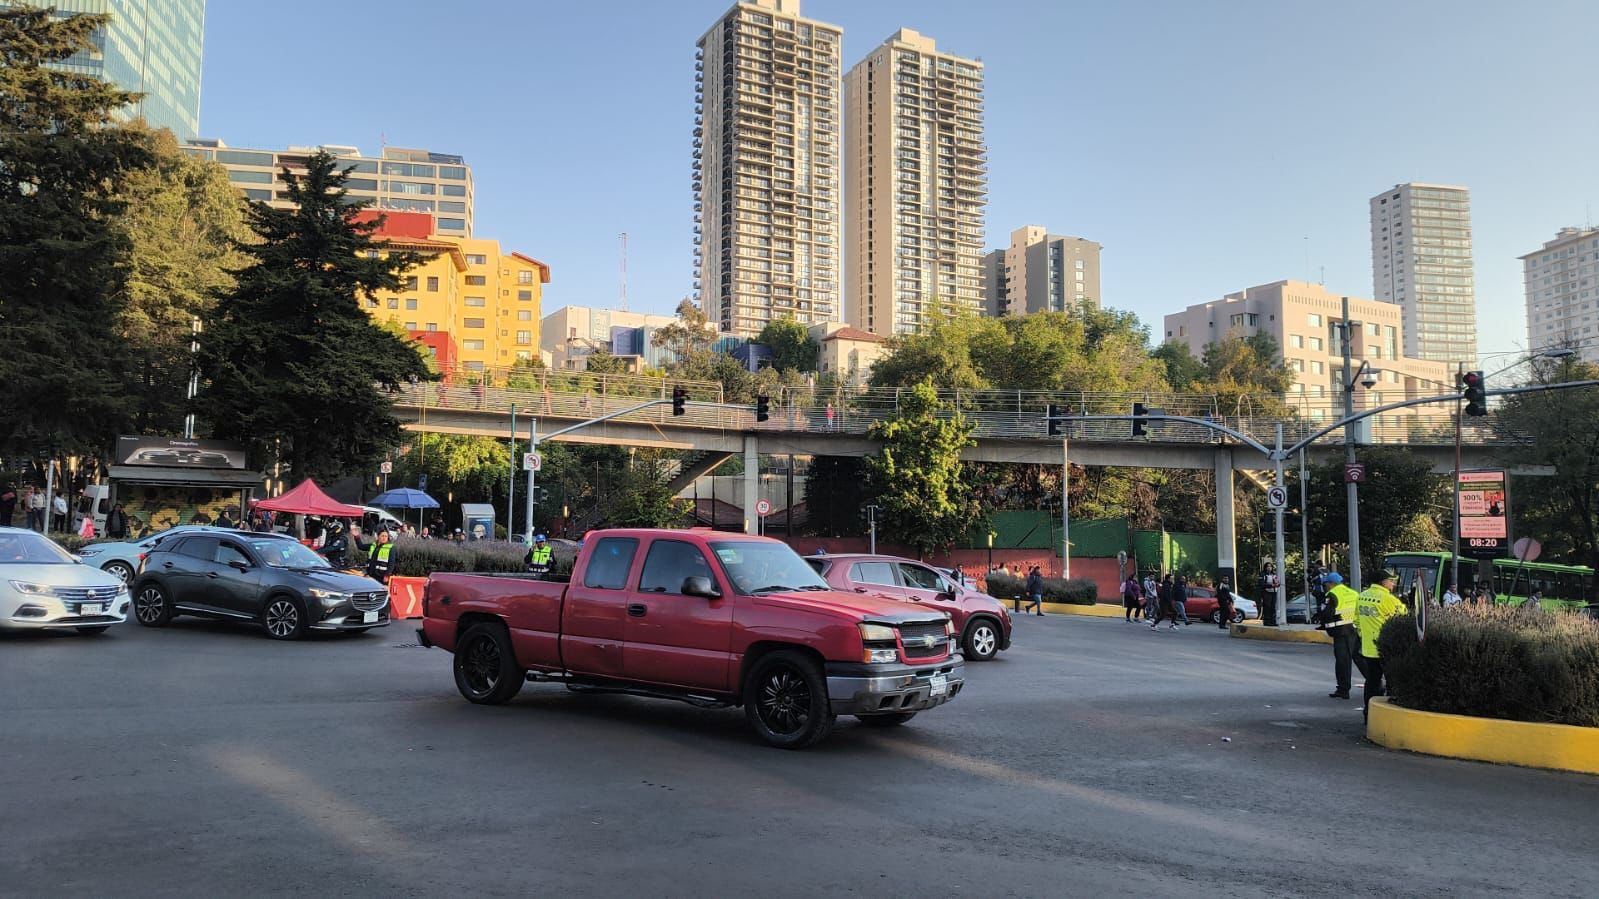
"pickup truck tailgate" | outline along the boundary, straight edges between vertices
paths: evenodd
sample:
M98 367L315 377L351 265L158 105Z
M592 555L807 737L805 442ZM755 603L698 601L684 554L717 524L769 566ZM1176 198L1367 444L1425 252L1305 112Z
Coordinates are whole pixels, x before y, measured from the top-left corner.
M559 648L561 609L566 585L523 577L503 577L457 573L437 573L429 578L425 594L424 634L431 644L452 652L463 621L494 619L501 621L508 628L519 666L530 669L559 670L562 664Z

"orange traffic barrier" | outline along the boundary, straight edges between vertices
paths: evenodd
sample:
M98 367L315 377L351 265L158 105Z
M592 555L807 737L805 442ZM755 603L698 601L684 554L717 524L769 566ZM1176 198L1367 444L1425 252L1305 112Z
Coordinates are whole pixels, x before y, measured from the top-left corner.
M427 578L391 576L388 581L391 607L391 619L421 618L423 614L422 605L422 597Z

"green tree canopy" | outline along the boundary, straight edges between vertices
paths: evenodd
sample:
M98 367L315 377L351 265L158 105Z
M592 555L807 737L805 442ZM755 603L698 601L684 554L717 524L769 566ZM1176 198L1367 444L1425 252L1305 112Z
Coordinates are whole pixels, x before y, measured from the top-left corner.
M379 290L398 291L402 275L425 258L408 251L391 251L371 237L379 223L355 221L362 204L349 202L336 158L321 150L309 158L304 176L284 170L281 177L295 208L281 211L258 201L249 206L249 221L257 240L239 247L251 262L238 275L236 288L220 301L202 337L200 361L205 383L197 405L217 435L247 443L258 461L281 459L291 477L331 477L350 470L363 470L401 439L388 392L407 382L435 377L413 345L377 325L358 305Z
M1445 547L1435 520L1449 514L1450 500L1447 478L1433 473L1429 462L1400 447L1363 446L1357 454L1367 468L1367 480L1359 489L1359 506L1362 570L1369 584L1369 573L1380 570L1385 554L1402 551L1436 551ZM1310 467L1309 498L1309 526L1312 547L1334 545L1347 546L1348 522L1342 459Z
M651 337L652 346L667 350L674 359L681 361L695 354L709 351L718 336L716 326L710 322L706 313L690 299L683 299L676 309L677 321L657 329Z
M1194 392L1215 394L1223 414L1250 414L1279 416L1288 413L1284 397L1295 381L1295 373L1286 363L1274 338L1268 333L1260 332L1247 337L1232 335L1207 345L1202 356L1203 375L1189 386Z
M9 398L4 425L0 425L0 453L28 455L47 448L99 454L131 423L133 406L127 387L130 367L118 325L129 239L116 220L124 208L117 191L130 172L149 164L149 144L137 133L112 125L112 113L137 97L93 76L49 66L80 52L96 52L90 36L110 23L108 15L74 15L57 18L53 12L23 5L0 9L0 251L0 371Z
M901 398L898 417L872 425L870 436L883 444L880 455L866 458L873 492L881 508L882 531L889 540L913 547L922 556L944 549L983 522L980 507L965 477L960 451L973 444L972 427L956 412L943 418L935 386L929 378L911 389Z
M816 370L819 347L818 342L811 337L806 326L791 318L784 318L769 322L753 341L767 347L772 353L771 366L780 371L810 372Z

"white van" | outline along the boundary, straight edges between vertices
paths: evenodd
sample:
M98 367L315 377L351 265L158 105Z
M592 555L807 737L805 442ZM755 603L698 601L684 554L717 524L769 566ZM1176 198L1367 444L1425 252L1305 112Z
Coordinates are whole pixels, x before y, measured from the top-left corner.
M96 535L103 535L109 510L110 484L87 485L79 496L72 515L72 531L76 533L81 531L83 521L86 517L93 521Z
M381 528L398 531L402 524L401 520L388 511L377 507L369 506L362 506L363 511L362 524L364 533L372 533Z

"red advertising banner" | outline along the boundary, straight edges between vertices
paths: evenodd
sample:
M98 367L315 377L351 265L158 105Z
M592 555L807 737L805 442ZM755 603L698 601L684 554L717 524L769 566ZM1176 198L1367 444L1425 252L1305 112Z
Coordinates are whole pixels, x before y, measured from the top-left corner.
M1464 555L1483 557L1496 557L1504 555L1509 543L1508 481L1506 472L1502 470L1460 471L1458 486L1459 535Z

